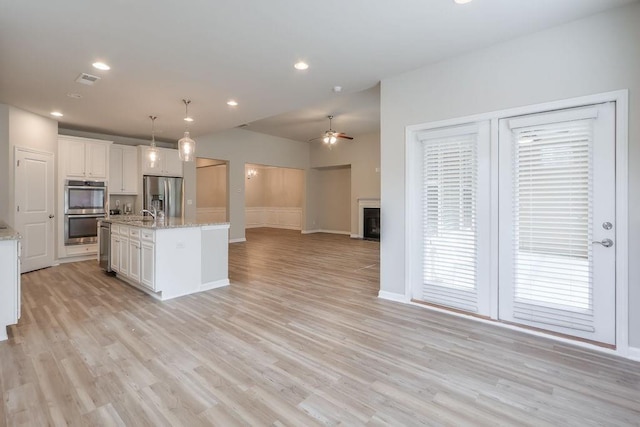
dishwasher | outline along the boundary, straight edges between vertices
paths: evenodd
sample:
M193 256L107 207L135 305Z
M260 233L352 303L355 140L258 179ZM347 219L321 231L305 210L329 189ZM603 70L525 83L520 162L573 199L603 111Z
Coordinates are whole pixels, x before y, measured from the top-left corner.
M108 273L113 273L111 266L111 238L110 234L111 227L111 223L103 221L100 221L99 230L99 266Z

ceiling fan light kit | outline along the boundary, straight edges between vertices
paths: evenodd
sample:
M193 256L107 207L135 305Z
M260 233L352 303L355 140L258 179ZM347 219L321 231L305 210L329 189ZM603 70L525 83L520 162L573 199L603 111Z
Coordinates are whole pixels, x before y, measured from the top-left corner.
M319 137L310 139L309 142L311 142L318 139L322 139L323 143L329 146L329 149L337 143L338 139L342 139L353 140L353 137L347 136L346 134L334 131L332 128L332 119L335 117L332 115L326 116L329 120L329 130L325 131L323 135Z

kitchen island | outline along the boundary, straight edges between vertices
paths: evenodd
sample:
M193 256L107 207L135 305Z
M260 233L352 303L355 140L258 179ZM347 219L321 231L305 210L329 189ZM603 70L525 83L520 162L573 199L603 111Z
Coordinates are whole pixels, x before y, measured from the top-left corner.
M196 221L187 221L181 218L168 218L155 220L150 217L141 217L113 216L100 221L111 224L110 243L111 250L110 265L118 278L160 300L166 300L228 285L228 237L229 223L200 223Z
M0 220L0 341L7 340L7 326L18 323L20 316L20 288L21 284L20 279L20 234L19 234Z

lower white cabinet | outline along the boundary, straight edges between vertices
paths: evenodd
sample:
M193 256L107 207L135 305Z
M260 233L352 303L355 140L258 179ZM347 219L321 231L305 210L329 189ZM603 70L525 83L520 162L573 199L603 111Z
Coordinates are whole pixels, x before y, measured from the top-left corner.
M128 277L129 273L129 241L128 237L120 235L119 238L119 273Z
M20 240L15 239L9 240L0 240L0 341L8 339L6 326L18 323L20 316L20 293L21 289L20 266Z
M111 237L111 269L116 272L120 272L120 241L119 236L114 231L112 226Z
M123 278L132 283L143 286L151 290L155 291L155 249L154 240L155 234L153 230L143 229L137 227L112 224L111 233L111 269L117 273L119 277Z
M129 278L135 282L140 282L141 258L141 253L140 244L139 240L130 237L129 242Z
M153 242L142 241L140 245L141 249L141 260L140 281L142 285L150 289L155 291L155 282L154 278L155 266L155 247Z

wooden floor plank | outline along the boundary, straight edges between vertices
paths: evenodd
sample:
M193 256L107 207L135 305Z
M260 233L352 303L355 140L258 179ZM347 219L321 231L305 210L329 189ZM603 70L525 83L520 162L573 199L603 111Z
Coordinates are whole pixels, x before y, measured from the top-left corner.
M379 243L326 234L303 235L294 231L267 229L247 229L247 242L229 245L230 286L165 302L157 301L100 271L95 261L66 264L22 275L23 316L18 325L9 328L10 340L0 343L0 425L275 425L517 425L606 425L617 426L640 425L640 364L544 338L377 298L379 287Z

